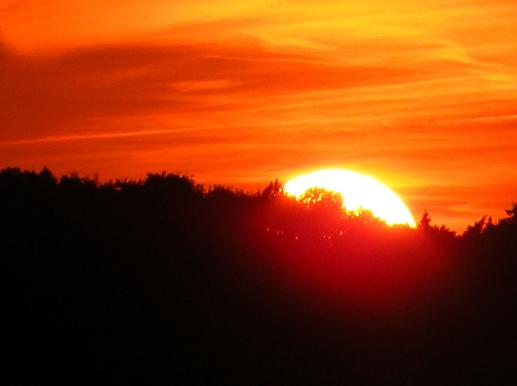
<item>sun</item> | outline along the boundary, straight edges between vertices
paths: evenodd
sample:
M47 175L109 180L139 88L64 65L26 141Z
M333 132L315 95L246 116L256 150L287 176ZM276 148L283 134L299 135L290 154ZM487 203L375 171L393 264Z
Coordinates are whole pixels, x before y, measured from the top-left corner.
M357 213L362 210L368 210L376 217L390 225L406 225L413 228L416 227L415 221L410 211L400 197L392 190L379 181L372 177L348 170L342 169L323 169L296 177L287 182L284 186L284 191L289 195L299 198L309 189L315 188L319 188L338 193L342 196L343 206L349 212Z

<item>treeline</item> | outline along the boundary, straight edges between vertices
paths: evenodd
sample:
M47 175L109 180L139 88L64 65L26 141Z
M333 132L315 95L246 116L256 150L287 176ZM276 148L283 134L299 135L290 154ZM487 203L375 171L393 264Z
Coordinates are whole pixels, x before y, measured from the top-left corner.
M145 180L101 183L93 179L72 175L56 178L50 171L30 172L12 168L0 172L0 214L3 226L1 245L7 287L5 304L7 368L13 384L23 385L47 382L173 383L183 385L302 385L306 384L395 385L513 385L517 342L517 205L508 211L508 217L496 223L484 218L458 236L445 227L433 226L427 213L423 216L418 229L386 226L366 212L359 215L342 212L340 198L330 193L312 190L300 202L283 195L280 183L274 182L258 193L246 193L217 186L205 189L188 176L169 174L149 174Z

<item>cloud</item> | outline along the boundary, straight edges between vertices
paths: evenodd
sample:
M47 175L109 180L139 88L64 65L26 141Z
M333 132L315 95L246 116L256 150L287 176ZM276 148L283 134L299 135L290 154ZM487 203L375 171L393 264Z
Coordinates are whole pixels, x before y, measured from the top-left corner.
M314 56L276 52L257 45L233 47L210 45L112 45L78 49L55 55L16 55L0 47L2 62L0 100L0 113L3 119L3 129L0 135L2 141L26 139L81 132L88 129L87 124L91 119L123 117L156 114L176 114L240 109L256 105L262 98L308 91L349 88L364 85L404 82L411 74L404 69L360 66L348 66L330 62Z

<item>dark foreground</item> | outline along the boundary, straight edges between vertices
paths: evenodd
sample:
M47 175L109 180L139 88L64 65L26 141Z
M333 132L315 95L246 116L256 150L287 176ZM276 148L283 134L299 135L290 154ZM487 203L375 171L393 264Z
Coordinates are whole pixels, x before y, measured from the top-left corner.
M0 173L0 215L5 229L0 237L7 299L3 306L5 367L8 384L87 383L206 385L517 385L517 207L510 211L508 218L495 225L481 220L459 238L444 228L433 227L425 218L418 230L389 229L366 214L356 217L344 216L331 194L318 201L313 194L301 205L283 197L274 183L255 196L216 188L206 192L188 178L172 175L150 175L146 181L99 185L91 181L70 176L56 180L49 172L33 173L8 168Z

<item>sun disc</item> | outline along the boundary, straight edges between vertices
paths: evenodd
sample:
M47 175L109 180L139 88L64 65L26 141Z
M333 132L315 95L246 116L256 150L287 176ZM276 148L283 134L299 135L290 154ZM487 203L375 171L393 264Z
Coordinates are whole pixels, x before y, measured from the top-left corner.
M395 192L379 181L372 177L348 170L342 169L325 169L302 175L292 179L283 186L286 193L300 199L308 189L319 188L338 193L342 196L343 206L349 212L357 213L362 210L368 210L376 217L384 221L389 225L407 225L410 227L416 227L415 221L410 211L402 200Z

